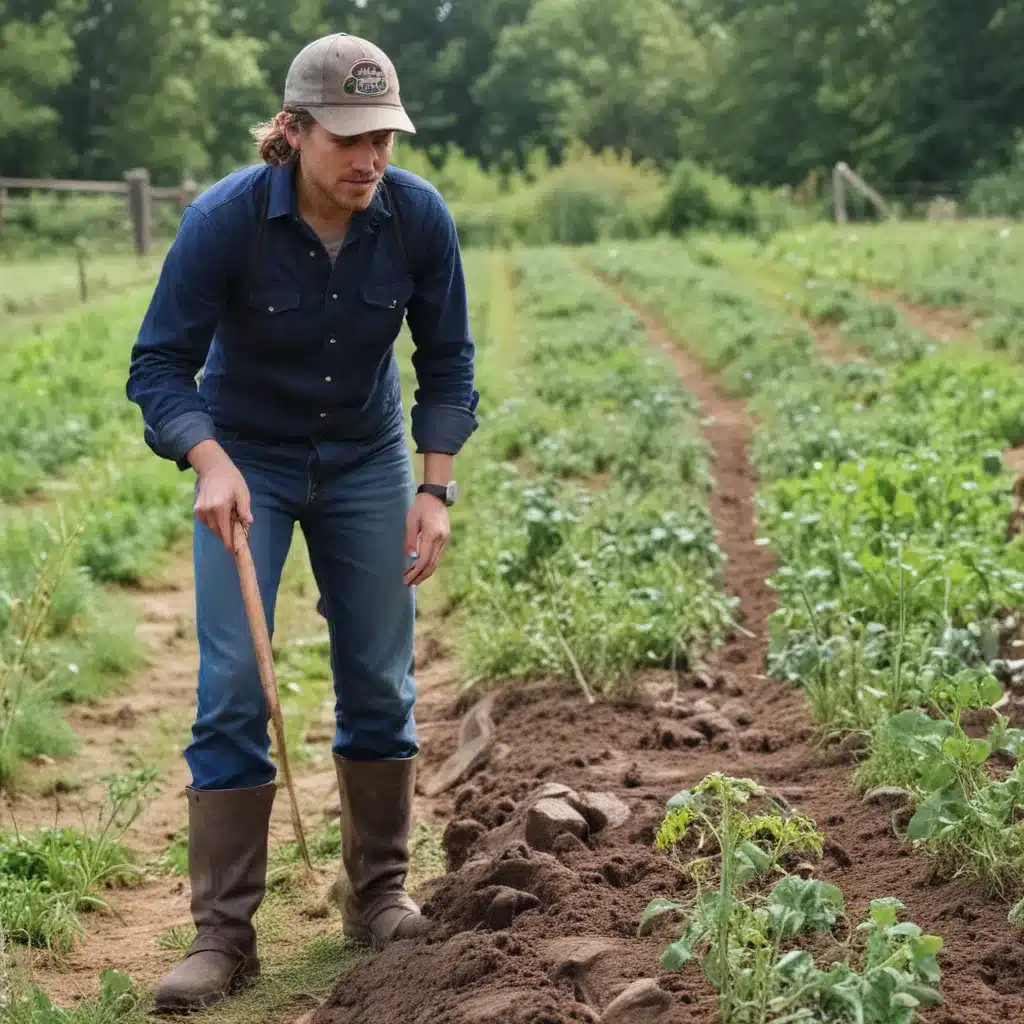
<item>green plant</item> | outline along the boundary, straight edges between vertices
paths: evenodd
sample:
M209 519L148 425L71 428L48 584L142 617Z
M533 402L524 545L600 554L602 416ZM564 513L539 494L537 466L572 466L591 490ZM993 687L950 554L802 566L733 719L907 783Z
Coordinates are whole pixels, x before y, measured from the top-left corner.
M707 844L712 846L710 854L687 862L685 871L697 879L698 892L695 914L680 939L668 946L662 956L662 967L673 971L693 957L696 944L713 937L715 953L711 970L720 985L724 1007L731 1002L728 935L736 908L737 890L778 867L782 857L793 852L821 852L822 838L809 820L800 816L783 817L776 813L751 816L744 809L752 797L765 798L766 792L757 782L712 773L691 790L682 791L669 801L666 816L656 838L657 849L674 849L684 842L700 851ZM642 935L658 917L680 910L682 905L660 898L650 903L639 924ZM716 890L703 892L703 880L709 876L712 862L716 863L719 877Z
M495 379L482 376L480 389L487 394L487 429L466 454L466 471L474 480L447 558L453 569L445 588L465 623L463 650L470 680L554 675L577 681L587 692L610 690L637 665L681 667L719 640L732 617L735 601L721 591L721 556L706 503L710 484L706 445L697 435L694 406L663 360L652 357L642 325L565 253L533 250L515 261L515 363ZM498 294L495 309L510 305ZM498 279L500 293L510 282Z
M969 738L960 718L966 708L991 714L1003 691L986 671L1003 642L1003 620L1024 606L1024 542L1006 530L1013 506L1012 477L1000 453L1024 440L1024 383L999 360L976 352L942 350L907 327L896 308L835 280L837 263L863 246L828 254L789 239L790 249L765 247L763 254L774 253L807 314L838 321L849 338L876 355L880 363L826 364L811 346L803 324L784 313L738 274L758 265L747 243L701 242L699 260L685 248L635 244L588 250L584 257L666 318L705 362L723 374L732 391L750 396L759 421L755 458L763 482L757 500L762 543L770 544L780 566L771 579L779 604L770 621L769 670L805 688L825 738L838 739L848 730L870 737L871 756L858 773L859 786L900 785L911 791L918 807L909 837L932 855L944 872L968 872L1015 900L1024 883L1017 825L1018 771L993 771L993 753L1016 760L1021 736L999 715L987 739ZM812 233L818 246L835 233ZM798 291L794 266L808 286Z
M18 758L31 750L33 744L25 741L35 732L37 741L41 724L53 731L45 744L36 742L35 746L59 747L68 753L72 747L66 728L62 730L41 714L47 691L52 686L53 670L40 670L38 655L53 610L55 593L67 570L76 536L72 534L64 538L54 557L43 564L25 601L8 597L9 632L0 635L0 712L0 785L11 778Z
M841 942L842 958L823 971L798 940L809 931L828 935L848 921L840 888L813 878L787 874L766 892L762 883L772 873L779 873L782 857L807 851L820 853L823 839L809 819L772 813L751 816L743 809L752 798L765 798L766 792L757 782L714 774L671 800L655 843L659 849L701 849L713 839L712 853L680 861L681 868L698 883L696 897L687 904L659 898L649 904L640 922L640 934L648 933L659 917L684 911L685 921L681 936L663 951L662 968L674 971L698 955L702 959L706 976L719 995L719 1008L725 1024L814 1021L824 1024L909 1024L919 1006L942 1002L934 986L941 976L935 956L942 944L940 938L924 935L915 924L897 922L898 900L873 900L868 918L855 929L866 937L863 950L848 940ZM705 887L713 861L717 866L719 880L714 888Z
M156 945L162 949L185 951L190 947L196 936L196 930L193 924L174 925L166 929L157 936Z
M124 1021L141 1021L142 992L134 981L126 974L116 971L105 971L100 973L100 991L97 997L84 1000L73 1009L63 1009L54 1006L47 995L40 988L32 987L15 995L5 1009L5 1024L117 1024Z
M157 774L152 770L106 778L107 789L104 801L91 831L63 828L47 828L31 836L20 832L0 836L0 909L6 935L13 941L65 951L82 932L77 913L106 907L99 890L106 885L127 883L139 874L121 840L142 811Z

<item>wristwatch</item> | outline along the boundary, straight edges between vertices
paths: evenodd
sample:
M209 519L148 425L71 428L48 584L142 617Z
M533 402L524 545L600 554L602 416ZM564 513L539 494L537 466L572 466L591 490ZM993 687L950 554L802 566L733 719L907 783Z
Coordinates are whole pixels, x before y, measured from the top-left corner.
M450 481L447 485L425 484L421 484L417 489L417 493L426 493L438 498L444 502L447 507L454 505L457 497L457 487L455 481Z

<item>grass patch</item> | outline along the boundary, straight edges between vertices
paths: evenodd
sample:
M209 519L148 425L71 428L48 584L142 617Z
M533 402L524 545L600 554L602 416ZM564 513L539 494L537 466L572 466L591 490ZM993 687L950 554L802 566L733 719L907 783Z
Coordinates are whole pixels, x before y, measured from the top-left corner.
M107 886L129 883L139 873L132 856L120 841L142 811L149 790L155 780L155 772L146 771L107 779L107 794L92 831L64 828L46 828L31 836L18 832L0 834L0 920L8 940L64 953L82 933L79 913L107 906L100 891Z
M108 971L100 975L100 992L97 997L84 1000L72 1011L56 1007L40 989L33 987L11 996L6 1006L0 1004L5 1024L140 1024L145 1018L141 1010L143 999L141 992L128 976L120 972Z
M158 948L183 952L188 950L196 936L196 930L193 924L180 924L171 926L157 937L156 942Z

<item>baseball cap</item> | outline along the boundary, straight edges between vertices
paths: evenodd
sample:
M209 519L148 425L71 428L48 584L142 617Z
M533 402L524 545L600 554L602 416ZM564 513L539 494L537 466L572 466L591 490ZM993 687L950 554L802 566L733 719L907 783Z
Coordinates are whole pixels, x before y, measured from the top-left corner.
M415 127L400 102L398 77L392 62L379 47L362 38L344 33L334 33L320 38L304 47L292 62L285 83L284 103L305 108L328 131L336 135L349 136L378 131L396 131L415 134Z

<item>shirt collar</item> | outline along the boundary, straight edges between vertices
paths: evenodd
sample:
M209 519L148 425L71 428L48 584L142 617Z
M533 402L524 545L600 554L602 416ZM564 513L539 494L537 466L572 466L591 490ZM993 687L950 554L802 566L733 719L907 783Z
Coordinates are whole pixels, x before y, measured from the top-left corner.
M269 169L270 173L269 185L270 189L267 219L298 215L297 199L295 187L295 168L271 165ZM353 215L350 225L350 235L359 230L371 231L383 220L391 217L391 212L385 199L381 188L377 188L369 207Z
M268 220L297 214L297 200L294 185L294 168L271 165L269 169L270 173L269 182L269 200L267 210L267 216Z

